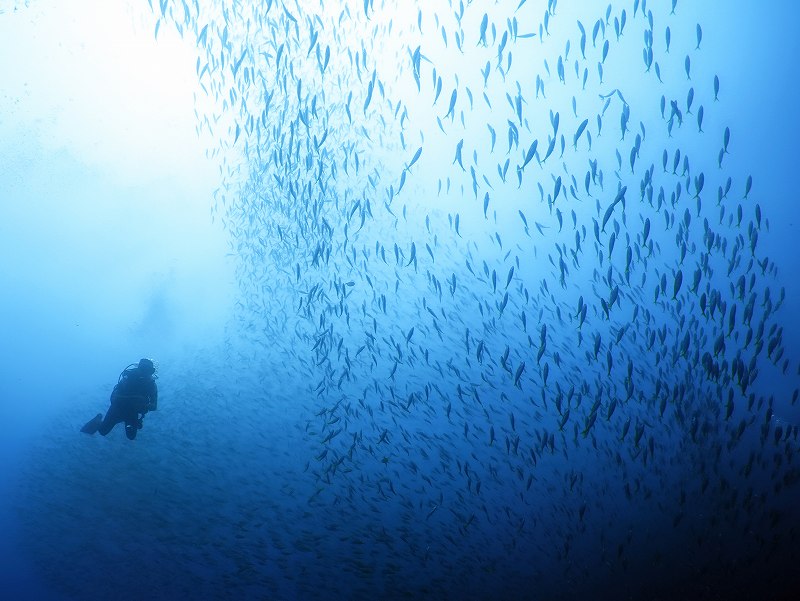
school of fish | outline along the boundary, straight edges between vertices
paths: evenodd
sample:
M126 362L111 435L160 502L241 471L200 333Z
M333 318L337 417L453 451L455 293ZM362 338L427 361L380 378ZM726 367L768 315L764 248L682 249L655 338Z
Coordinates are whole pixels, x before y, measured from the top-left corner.
M198 130L212 133L222 181L211 214L229 233L240 286L234 354L243 372L267 372L298 390L285 398L300 418L288 426L298 470L251 467L248 509L227 534L222 523L213 535L241 567L224 582L228 592L279 590L258 577L271 556L298 599L395 599L737 598L799 558L796 508L798 425L778 419L775 409L796 405L800 367L784 339L779 310L786 299L775 262L759 250L759 236L768 236L769 221L752 176L727 168L731 154L747 155L722 117L726 89L704 55L703 27L680 16L688 1L581 3L577 21L564 0L479 2L162 0L153 4L156 32L169 25L197 43ZM256 462L259 451L240 444L244 463ZM789 395L772 394L771 381L789 382ZM261 502L270 507L272 519L253 519ZM269 499L254 482L274 481Z

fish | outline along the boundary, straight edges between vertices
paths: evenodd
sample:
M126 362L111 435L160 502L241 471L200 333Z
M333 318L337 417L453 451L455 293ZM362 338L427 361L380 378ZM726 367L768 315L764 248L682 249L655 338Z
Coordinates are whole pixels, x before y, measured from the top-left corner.
M486 33L488 25L488 14L484 13L481 21L479 34L479 38L478 45L487 46L486 37Z
M520 169L524 169L533 158L535 156L538 144L538 139L535 139L530 145L528 150L525 155L523 163ZM494 138L493 136L492 145L492 150L494 146Z
M365 101L363 107L363 111L365 115L367 110L371 102L374 88L374 80L371 80L368 85L367 94L366 93Z
M579 126L574 136L573 141L573 146L577 151L577 143L581 136L585 130L588 124L588 119L584 119Z
M422 147L420 146L415 152L411 160L405 168L405 171L408 171L414 165L415 165L421 156L422 152Z
M451 121L454 117L454 108L456 103L457 97L457 89L453 89L449 103L447 112L444 116L445 120L449 116L451 117Z
M681 288L683 277L682 272L679 268L674 276L673 295L672 300L676 300L676 298Z
M667 16L678 4L634 0L628 29L627 5L573 9L574 27L554 0L537 7L523 1L475 12L475 3L455 2L445 11L421 4L407 15L378 12L374 4L315 7L268 1L197 9L155 3L155 17L180 28L199 54L194 68L210 102L197 102L199 129L214 134L222 181L211 214L222 220L237 267L236 329L243 338L225 343L250 359L231 372L231 402L244 412L261 412L260 369L273 374L277 387L267 404L282 409L288 428L244 425L240 435L297 451L297 471L232 461L254 488L281 492L269 506L270 550L279 566L288 555L335 548L344 580L329 579L331 562L306 561L290 585L299 597L318 598L314 582L325 582L331 596L379 597L372 585L376 571L365 553L380 549L380 567L404 595L423 563L428 596L445 598L459 587L434 564L445 553L458 559L460 573L477 573L481 590L502 590L508 598L531 595L495 562L492 549L528 551L542 545L542 523L560 546L541 581L543 597L559 596L547 577L570 574L569 562L585 551L604 548L606 564L638 567L645 582L652 566L629 562L640 542L597 517L615 512L598 481L620 491L640 517L662 515L675 545L695 548L701 572L720 555L698 532L691 508L713 504L732 550L745 525L774 563L790 542L793 516L770 514L789 497L793 438L777 431L774 413L790 399L762 393L764 372L796 374L790 341L778 310L777 259L766 255L770 206L731 165L753 153L726 123L717 73L729 67L691 15ZM258 557L259 510L239 512L245 538L227 542L224 528L214 530L221 558L242 547ZM201 437L214 470L223 472L231 457L223 429ZM651 550L663 569L680 576L682 568L659 537L651 537ZM226 584L232 595L261 584L246 567ZM303 499L329 528L284 528L302 518ZM436 528L433 538L418 528L420 514ZM676 451L691 470L674 470ZM437 103L451 89L446 112ZM211 502L225 496L209 487ZM508 149L496 148L498 130ZM748 557L731 553L738 566Z
M525 367L525 363L523 360L519 365L514 375L514 386L520 388L521 388L520 384L520 380L521 376L524 371ZM513 428L513 419L512 421L512 430Z
M455 154L453 161L453 164L458 163L462 170L465 170L463 164L462 158L462 154L464 139L462 138L457 144Z
M416 246L414 242L413 241L411 245L410 256L409 261L406 263L406 267L410 266L410 265L416 261Z

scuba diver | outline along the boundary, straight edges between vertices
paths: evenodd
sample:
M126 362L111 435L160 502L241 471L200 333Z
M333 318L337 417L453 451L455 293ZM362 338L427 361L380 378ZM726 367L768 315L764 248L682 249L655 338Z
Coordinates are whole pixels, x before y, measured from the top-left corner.
M157 410L157 387L155 381L155 367L151 359L143 358L136 364L131 364L123 370L111 394L110 400L111 404L104 417L99 413L82 427L80 431L91 435L98 432L104 436L108 434L117 423L125 421L125 432L129 440L134 440L138 430L143 427L142 417L149 411Z

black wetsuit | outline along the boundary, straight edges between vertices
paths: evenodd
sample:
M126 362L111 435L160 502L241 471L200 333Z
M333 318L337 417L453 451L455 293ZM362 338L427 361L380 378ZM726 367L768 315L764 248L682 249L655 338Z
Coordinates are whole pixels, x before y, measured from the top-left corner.
M136 367L127 369L121 374L120 378L111 395L111 404L97 431L105 436L119 423L124 421L126 434L130 440L135 439L137 431L141 426L140 414L143 415L157 407L157 386L151 375L142 375Z

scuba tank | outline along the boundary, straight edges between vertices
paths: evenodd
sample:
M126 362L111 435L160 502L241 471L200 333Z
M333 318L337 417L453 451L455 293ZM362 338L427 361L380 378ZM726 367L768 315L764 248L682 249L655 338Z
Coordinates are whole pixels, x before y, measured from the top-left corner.
M137 363L131 363L120 374L117 383L112 390L111 397L112 403L116 399L121 400L126 398L131 399L136 399L141 406L140 413L146 412L145 407L148 401L147 397L142 395L135 386L133 391L129 388L135 381L143 379L139 372Z
M138 367L137 363L130 363L120 374L117 384L119 385L121 382L132 374L130 373Z

